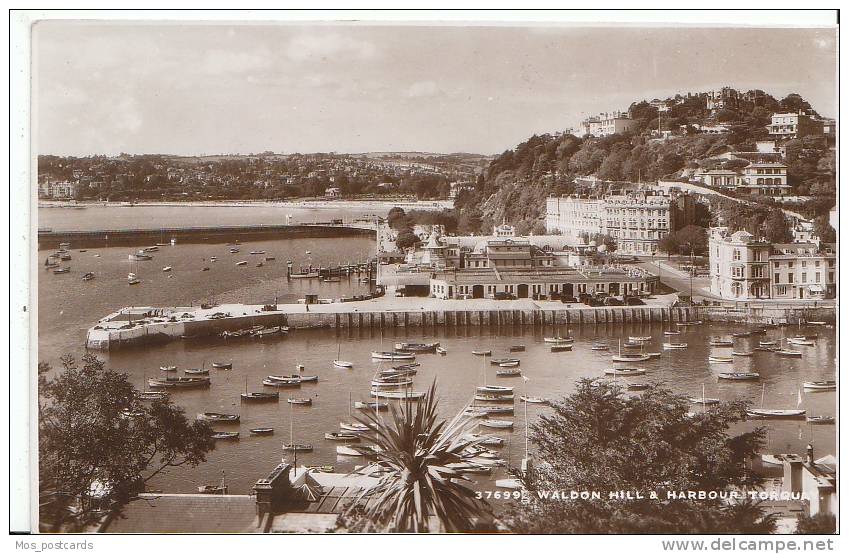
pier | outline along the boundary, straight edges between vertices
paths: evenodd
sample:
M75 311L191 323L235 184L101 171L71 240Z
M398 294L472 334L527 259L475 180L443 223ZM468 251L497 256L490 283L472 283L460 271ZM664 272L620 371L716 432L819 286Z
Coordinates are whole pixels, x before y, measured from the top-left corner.
M174 239L177 243L224 243L236 240L288 239L299 238L329 238L361 236L375 236L376 228L374 224L364 222L348 224L337 222L290 225L250 225L230 226L174 227L147 229L110 229L83 231L39 230L38 235L38 248L58 248L61 243L70 243L75 248L89 248L109 246L137 246L167 243Z
M564 305L556 302L471 300L465 301L444 301L428 298L400 298L378 297L369 300L312 304L248 305L232 304L211 306L162 308L144 307L125 308L103 318L87 332L86 348L106 350L125 346L156 343L183 338L215 337L226 331L233 331L258 325L271 326L287 326L291 330L322 328L345 329L433 328L438 327L477 326L503 327L524 326L538 327L553 326L575 327L589 325L616 325L664 323L691 321L699 318L698 309L693 307L675 307L664 305L590 307L579 304Z

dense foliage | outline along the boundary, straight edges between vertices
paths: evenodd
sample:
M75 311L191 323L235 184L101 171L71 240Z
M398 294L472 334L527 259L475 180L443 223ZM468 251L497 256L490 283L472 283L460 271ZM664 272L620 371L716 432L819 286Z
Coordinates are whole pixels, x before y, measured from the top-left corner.
M211 427L205 422L187 420L182 410L167 400L143 404L136 399L136 391L125 374L106 369L102 361L87 353L80 368L71 356L62 357L63 369L50 379L51 368L45 364L39 364L39 454L40 522L44 530L80 530L102 515L97 511L102 507L119 507L144 488L144 483L171 467L200 464L214 447Z
M579 382L576 393L553 404L553 414L541 416L532 426L531 439L536 449L534 467L522 478L529 492L530 503L515 506L505 519L512 531L528 533L766 533L774 530L775 520L756 505L743 500L729 504L719 499L670 498L667 492L698 491L727 491L757 487L761 480L748 470L747 461L763 447L765 432L760 428L734 435L730 434L730 428L745 419L745 403L730 402L690 415L691 405L689 399L655 384L638 396L625 394L619 385L585 379ZM600 493L600 499L545 498L539 491L594 491ZM610 492L632 491L634 498L611 498ZM639 491L645 498L635 498Z
M455 203L459 231L485 231L504 219L517 226L519 233L540 232L546 196L576 193L574 178L591 175L610 181L649 182L666 178L679 178L685 170L720 168L739 169L746 163L739 160L723 161L714 157L732 150L755 151L755 141L768 138L766 127L773 112L811 108L799 95L791 94L780 101L760 91L757 102L741 100L736 110L721 110L712 117L706 109L704 95L672 98L680 101L663 114L646 102L633 103L629 110L631 118L637 122L636 128L628 133L599 138L564 135L536 135L497 157L475 183L474 190L461 194ZM803 203L802 209L812 217L826 213L834 204L836 192L835 152L823 137L807 137L787 143L788 178L795 194L814 195L814 200ZM696 125L727 123L731 133L718 135L697 133ZM651 133L657 130L677 132L665 139L655 138Z

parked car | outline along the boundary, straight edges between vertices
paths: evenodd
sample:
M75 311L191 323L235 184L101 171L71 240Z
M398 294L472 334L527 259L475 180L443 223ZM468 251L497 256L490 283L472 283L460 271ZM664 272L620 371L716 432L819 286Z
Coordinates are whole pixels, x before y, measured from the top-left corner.
M503 292L496 292L494 296L495 301L496 300L510 300L515 299L515 296L509 293Z
M639 298L634 296L631 296L626 298L625 303L626 305L631 306L640 305L644 305L645 303L643 300Z
M625 305L623 301L615 297L608 297L603 300L603 304L606 306L620 306Z
M563 303L577 303L578 299L573 296L564 296L559 299Z

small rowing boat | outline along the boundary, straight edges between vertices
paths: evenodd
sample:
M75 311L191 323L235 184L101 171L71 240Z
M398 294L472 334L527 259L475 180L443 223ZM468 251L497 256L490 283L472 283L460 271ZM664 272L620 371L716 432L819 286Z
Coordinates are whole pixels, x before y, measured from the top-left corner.
M806 419L807 422L813 425L821 425L834 424L836 419L832 416L822 415L824 416L807 416Z
M732 356L749 357L753 356L754 352L752 351L732 351Z
M836 381L832 380L825 380L823 381L811 381L803 383L803 388L814 391L820 391L837 390Z
M774 409L754 408L746 410L747 415L751 417L766 418L796 418L804 416L807 410L802 409Z
M787 338L787 343L795 345L804 346L815 346L815 341L805 338Z
M241 400L247 402L264 402L279 401L279 392L247 392L245 393L241 393L240 396Z
M646 369L632 368L609 368L604 371L605 374L610 375L620 376L635 375L643 375L646 373Z
M250 435L260 436L265 435L272 435L274 431L273 428L266 427L264 428L254 428L249 430Z
M506 394L512 394L514 389L513 387L505 386L487 385L479 386L475 389L477 393L483 393Z
M555 344L550 347L550 351L554 353L560 352L571 351L573 347L573 344Z
M187 375L207 375L209 374L209 370L204 368L192 368L188 369L185 369L184 372Z
M666 342L668 343L663 343L663 348L666 350L685 349L688 347L688 343L678 343Z
M744 381L757 380L760 378L760 374L755 372L727 372L723 373L718 373L718 379L729 380Z
M239 432L216 432L211 435L211 439L218 440L239 440Z
M733 363L733 359L732 357L720 356L709 356L707 360L711 363Z
M733 346L733 341L726 339L712 339L709 343L710 346L715 347L729 347Z
M474 401L491 402L514 402L514 394L503 394L483 393L479 393L474 395Z
M394 352L385 351L381 352L377 351L373 351L371 354L371 359L382 360L415 360L415 354L410 353Z
M347 432L332 432L328 433L325 433L324 438L328 440L343 442L359 442L361 439L359 435L355 433Z
M177 366L160 366L160 371L169 372L174 372L177 370Z
M295 453L296 452L312 452L314 447L310 444L294 443L296 444L283 444L283 450L289 452Z
M526 350L526 349L525 345L511 345L508 350L512 353L513 352L522 352Z
M520 369L507 369L503 370L496 370L496 376L501 377L516 377L521 376L522 373Z
M510 363L515 363L517 366L520 362L520 360L516 358L498 358L490 360L490 365L498 365Z
M287 399L288 404L299 405L312 405L312 399L310 398L293 398L291 397Z
M240 420L240 416L236 414L228 414L213 412L205 412L197 414L197 419L201 421L205 421L217 423L238 423Z
M491 350L474 350L473 349L472 354L478 356L491 356L492 353Z
M523 395L519 397L520 401L528 403L539 404L546 404L550 401L542 397L528 396Z
M228 369L226 370L232 369L232 363L230 362L214 362L211 364L213 368L218 369Z
M789 348L782 348L774 351L778 356L791 357L802 357L802 352L797 350L787 349Z
M643 354L636 354L621 353L612 356L612 360L615 362L640 362L649 360L650 356Z
M594 351L609 351L609 346L606 344L595 343L591 345L591 350Z
M498 429L512 429L514 425L514 422L510 420L481 419L478 424L483 427Z

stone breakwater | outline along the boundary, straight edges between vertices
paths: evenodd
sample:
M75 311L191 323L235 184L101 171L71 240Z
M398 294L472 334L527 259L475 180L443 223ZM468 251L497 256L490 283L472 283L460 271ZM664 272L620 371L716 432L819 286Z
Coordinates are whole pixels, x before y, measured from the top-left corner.
M125 308L103 318L87 332L86 344L88 348L105 350L126 346L155 343L182 338L213 337L222 333L255 326L286 326L293 330L316 328L364 328L383 329L396 327L475 326L567 326L633 324L691 321L698 318L697 308L655 305L610 307L587 307L579 304L565 305L552 302L514 301L435 301L431 299L384 299L370 301L310 305L297 304L265 306L236 304L199 307L154 308L150 307Z

